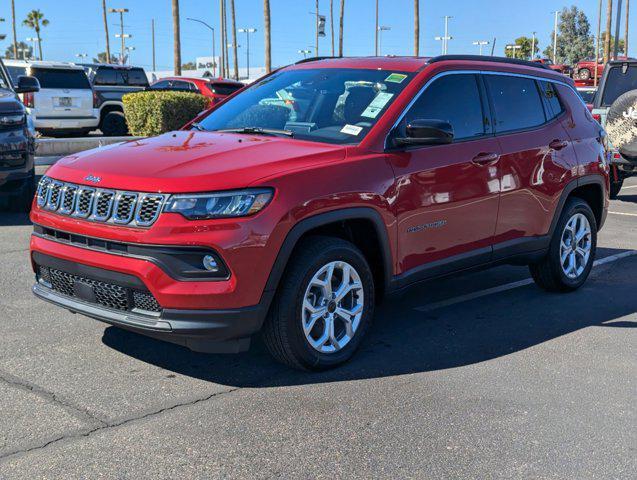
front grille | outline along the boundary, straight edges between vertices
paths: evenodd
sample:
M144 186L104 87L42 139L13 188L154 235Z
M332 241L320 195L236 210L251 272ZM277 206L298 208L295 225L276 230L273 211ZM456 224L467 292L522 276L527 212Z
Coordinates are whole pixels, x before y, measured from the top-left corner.
M58 293L68 297L76 298L96 304L109 309L123 311L138 311L156 314L161 312L161 307L155 298L150 292L133 289L115 284L88 278L45 266L38 266L38 278L43 285ZM82 287L91 291L92 295L87 298L78 296L78 284Z
M157 220L169 196L163 194L128 192L96 188L57 181L45 176L40 181L37 192L37 204L42 208L63 215L86 219L90 221L137 227L149 227Z

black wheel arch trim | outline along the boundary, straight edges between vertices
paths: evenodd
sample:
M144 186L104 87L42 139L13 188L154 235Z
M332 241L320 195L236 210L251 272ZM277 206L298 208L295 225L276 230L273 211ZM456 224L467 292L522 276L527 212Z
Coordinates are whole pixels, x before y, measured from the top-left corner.
M295 247L304 234L316 228L338 222L354 220L370 220L381 244L381 254L383 266L384 286L388 290L393 273L392 252L386 226L379 212L371 207L350 207L352 208L338 209L306 217L293 226L284 239L265 286L261 301L268 308Z
M567 200L573 191L579 187L587 185L598 185L601 191L601 200L602 204L600 205L601 213L599 225L597 225L598 232L601 229L605 221L606 213L604 198L605 190L605 180L603 176L598 174L591 174L573 179L565 186L554 214L548 234L550 238L554 232Z

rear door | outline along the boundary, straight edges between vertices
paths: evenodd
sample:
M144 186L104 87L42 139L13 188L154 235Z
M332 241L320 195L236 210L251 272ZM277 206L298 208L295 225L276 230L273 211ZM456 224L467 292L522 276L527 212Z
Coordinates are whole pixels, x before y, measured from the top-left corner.
M483 74L491 100L496 134L502 153L500 160L501 194L497 226L495 236L494 257L498 258L542 248L543 237L548 233L561 193L577 168L577 162L572 142L563 125L569 119L566 110L562 104L552 83L528 77L503 74Z
M32 67L30 73L40 81L40 91L34 94L34 105L36 116L52 118L93 117L93 95L90 83L83 69L52 68Z

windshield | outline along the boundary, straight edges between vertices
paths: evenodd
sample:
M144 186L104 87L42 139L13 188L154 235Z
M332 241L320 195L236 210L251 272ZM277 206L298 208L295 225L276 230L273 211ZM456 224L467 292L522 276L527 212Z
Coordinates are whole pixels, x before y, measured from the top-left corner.
M604 85L603 97L601 101L602 106L610 106L621 95L631 90L637 89L637 66L629 66L627 69L622 66L614 66L609 69Z
M300 139L339 144L359 143L414 76L408 73L379 70L349 69L304 69L278 72L251 86L223 104L198 124L197 128L210 131L233 129L256 129L285 131Z

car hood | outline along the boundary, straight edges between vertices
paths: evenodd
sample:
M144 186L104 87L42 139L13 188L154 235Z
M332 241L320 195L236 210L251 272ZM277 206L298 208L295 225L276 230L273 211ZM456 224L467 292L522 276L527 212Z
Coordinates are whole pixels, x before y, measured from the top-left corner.
M4 89L0 89L0 114L4 113L19 112L23 112L24 108L22 104L19 99L13 91L8 90Z
M63 158L48 170L47 175L63 181L122 190L175 193L198 192L243 188L263 179L291 170L306 168L313 165L342 159L345 154L345 147L285 138L210 132L178 131L151 138L130 141L87 151Z

